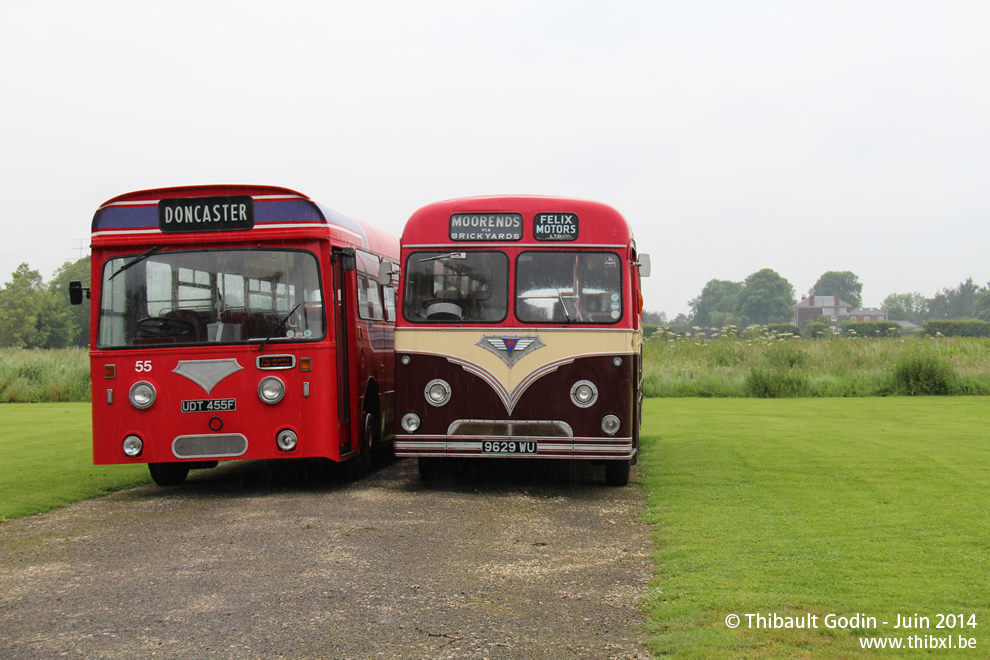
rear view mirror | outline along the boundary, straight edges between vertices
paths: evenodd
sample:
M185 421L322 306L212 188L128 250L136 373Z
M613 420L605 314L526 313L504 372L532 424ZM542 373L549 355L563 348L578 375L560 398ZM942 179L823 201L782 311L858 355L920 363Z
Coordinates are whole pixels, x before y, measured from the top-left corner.
M85 291L87 299L89 296L90 290L83 287L81 281L71 281L69 284L69 297L71 305L80 305L83 301L83 292Z
M637 261L634 265L639 266L639 272L641 277L649 277L651 270L651 260L649 254L640 254Z
M399 266L391 261L383 260L380 264L377 280L380 285L385 286L394 286L398 284L398 279L400 271Z

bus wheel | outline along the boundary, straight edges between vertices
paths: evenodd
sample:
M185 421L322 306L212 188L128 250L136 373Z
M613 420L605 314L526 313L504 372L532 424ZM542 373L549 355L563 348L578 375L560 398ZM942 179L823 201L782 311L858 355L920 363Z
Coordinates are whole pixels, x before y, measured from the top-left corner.
M620 460L616 461L605 461L605 483L610 486L622 487L628 484L630 476L630 461L626 460Z
M370 471L372 460L373 441L377 422L375 416L365 411L362 433L362 444L360 453L355 457L349 460L344 463L346 476L350 479L358 479L364 476Z
M160 486L173 486L182 484L185 480L189 471L189 466L181 463L149 463L148 465L151 476L155 483Z
M443 469L442 459L434 457L420 457L418 460L418 470L421 481L430 481L434 480L440 476Z

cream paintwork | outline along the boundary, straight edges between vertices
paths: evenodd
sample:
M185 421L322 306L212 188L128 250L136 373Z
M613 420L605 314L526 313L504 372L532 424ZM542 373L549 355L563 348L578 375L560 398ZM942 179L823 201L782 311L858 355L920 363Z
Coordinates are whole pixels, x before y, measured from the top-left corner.
M400 328L395 332L395 349L397 357L419 354L440 355L486 381L497 393L510 414L524 391L541 377L578 358L601 355L633 355L639 353L642 341L642 332L623 329L610 330L532 329L515 328L429 329ZM511 367L493 352L478 344L484 336L522 337L539 335L544 345L519 359Z

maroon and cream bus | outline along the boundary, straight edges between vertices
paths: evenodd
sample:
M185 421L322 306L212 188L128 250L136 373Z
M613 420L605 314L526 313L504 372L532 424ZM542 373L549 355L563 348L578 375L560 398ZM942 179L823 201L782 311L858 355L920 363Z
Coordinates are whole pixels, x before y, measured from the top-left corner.
M457 199L430 204L410 216L401 239L402 279L396 333L397 417L401 418L394 445L396 456L417 457L422 478L435 477L444 457L574 459L604 462L606 483L625 486L638 451L642 395L641 357L642 345L640 277L648 274L648 257L638 254L630 226L615 209L597 202L542 196L496 196Z
M399 246L396 238L322 205L293 190L269 186L217 185L144 190L119 196L101 205L92 222L91 357L94 464L148 464L152 477L160 486L181 483L190 469L211 467L228 460L318 457L344 463L353 477L366 471L373 444L393 434L395 289ZM72 283L73 303L83 302L82 284Z

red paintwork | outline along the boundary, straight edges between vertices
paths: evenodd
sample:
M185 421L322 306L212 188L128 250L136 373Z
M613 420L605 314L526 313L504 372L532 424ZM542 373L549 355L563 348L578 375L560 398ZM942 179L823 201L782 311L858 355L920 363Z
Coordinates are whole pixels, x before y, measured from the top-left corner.
M401 240L403 246L424 245L459 245L466 248L467 243L449 240L446 220L454 213L521 213L524 217L524 229L522 238L518 243L532 245L537 244L543 248L554 247L551 243L537 241L533 235L531 219L538 213L575 213L581 218L581 233L579 242L563 242L554 244L561 248L596 245L629 246L634 238L627 221L613 208L599 202L561 197L539 196L479 196L440 201L421 208L412 215L405 226ZM499 247L511 247L517 243L502 243ZM491 243L470 243L476 247Z
M216 418L222 422L222 434L242 434L248 438L248 450L238 459L268 459L288 457L322 457L337 461L354 457L361 447L363 411L368 393L377 392L382 438L391 437L394 402L394 319L367 321L357 317L356 272L343 272L331 265L332 248L358 248L397 262L399 240L366 224L316 204L306 196L288 189L269 186L220 185L143 190L116 197L102 205L93 222L91 318L93 330L91 352L93 424L93 459L96 464L181 462L172 453L173 439L185 435L205 435L218 432ZM317 257L325 302L327 336L319 342L272 342L259 353L257 345L184 345L99 349L100 286L105 261L123 255L139 255L149 249L254 248L263 246L308 251ZM139 211L126 227L112 227L115 212L138 208L154 209L159 198L233 196L291 196L294 208L305 209L306 224L295 222L291 214L250 230L183 234L162 233L149 226ZM174 371L179 360L212 360L235 359L242 369L220 381L210 392ZM341 350L336 331L339 304L329 299L341 285L347 290L347 388L351 394L347 411L338 407L338 394L343 385L338 368ZM181 400L236 398L235 412L180 413ZM159 394L156 403L148 410L137 410L128 401L128 389L140 379L152 383ZM257 392L260 380L267 375L279 376L286 385L286 396L274 406L260 402ZM262 355L295 355L296 367L285 370L260 370L255 360ZM138 458L126 458L120 446L128 434L138 434L144 441L144 451ZM280 452L275 443L276 434L286 428L296 432L300 440L294 452ZM300 358L310 358L313 370L302 372ZM105 378L105 366L115 365L115 378ZM304 383L309 383L309 397L303 396Z

